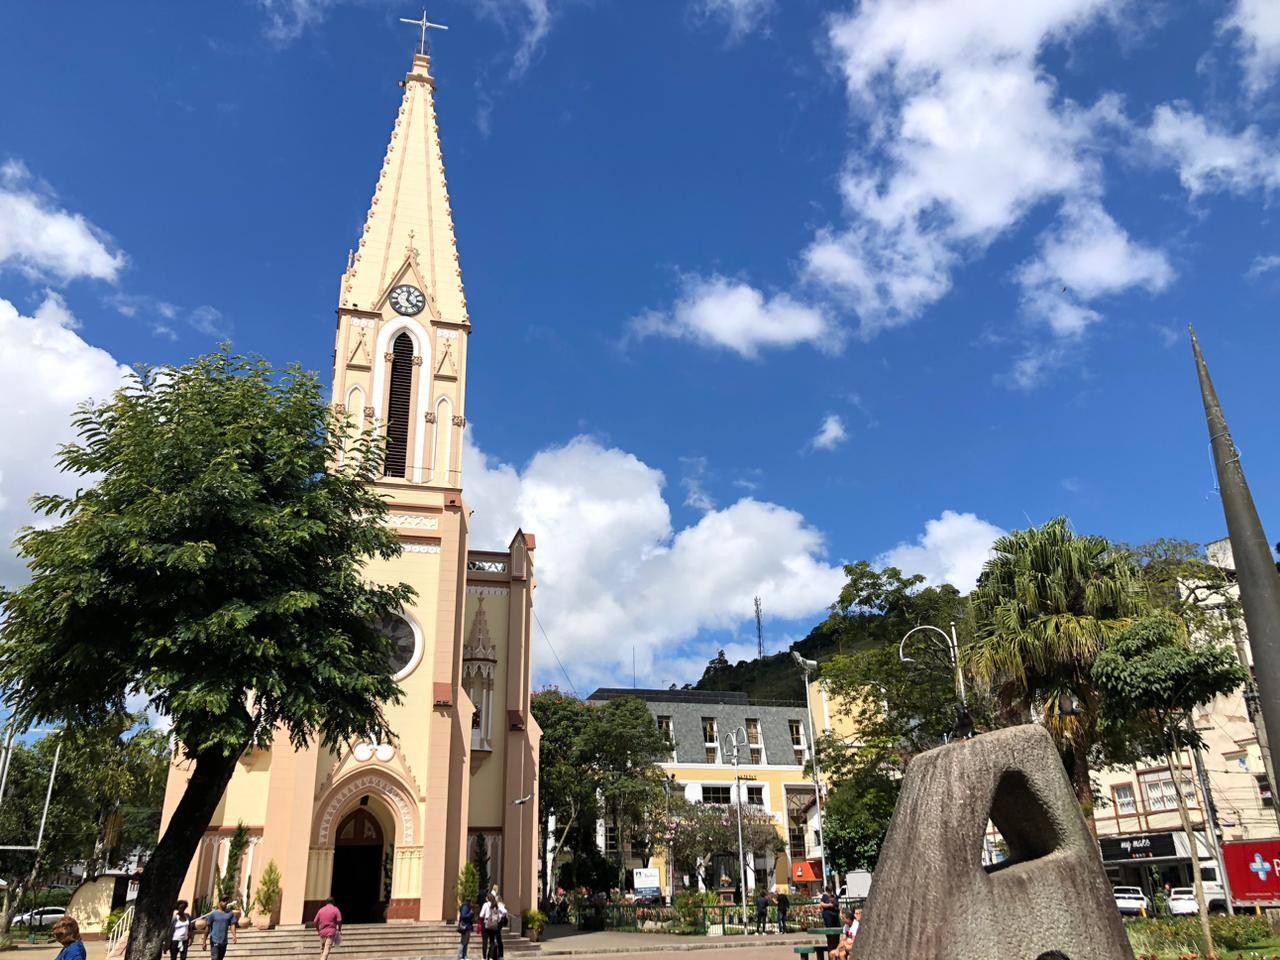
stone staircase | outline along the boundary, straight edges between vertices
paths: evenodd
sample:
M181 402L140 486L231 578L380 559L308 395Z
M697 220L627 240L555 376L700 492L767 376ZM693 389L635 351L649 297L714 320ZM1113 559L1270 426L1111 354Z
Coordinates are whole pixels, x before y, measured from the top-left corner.
M453 924L440 922L393 922L389 923L344 925L341 945L331 952L331 960L419 960L423 958L456 958L459 936ZM321 940L311 927L289 926L266 930L255 927L240 929L237 943L228 949L227 960L318 960ZM534 958L541 947L507 929L502 932L506 954ZM472 938L468 956L481 957L481 935L477 929ZM198 939L188 960L202 960Z

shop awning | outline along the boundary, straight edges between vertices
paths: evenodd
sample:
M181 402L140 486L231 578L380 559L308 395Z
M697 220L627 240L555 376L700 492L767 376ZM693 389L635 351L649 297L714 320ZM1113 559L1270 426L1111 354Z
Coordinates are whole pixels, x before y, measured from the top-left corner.
M820 882L820 873L821 869L820 864L810 861L800 861L794 863L792 869L792 878L793 882Z

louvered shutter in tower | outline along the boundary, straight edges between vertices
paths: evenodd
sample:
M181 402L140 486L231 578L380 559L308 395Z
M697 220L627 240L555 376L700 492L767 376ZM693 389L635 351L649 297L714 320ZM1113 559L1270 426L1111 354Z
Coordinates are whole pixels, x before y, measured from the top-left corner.
M412 396L413 342L407 333L401 333L394 340L392 352L393 356L390 372L390 387L388 408L387 443L384 475L404 479L406 472L407 450Z

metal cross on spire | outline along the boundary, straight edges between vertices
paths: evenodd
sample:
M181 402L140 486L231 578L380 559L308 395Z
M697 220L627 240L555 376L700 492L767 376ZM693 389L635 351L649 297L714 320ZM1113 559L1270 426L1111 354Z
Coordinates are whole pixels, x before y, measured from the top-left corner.
M399 18L401 23L411 24L420 27L421 33L419 53L425 55L427 48L427 33L428 29L433 29L448 30L447 26L428 21L426 10L423 8L421 20L414 20L403 18Z

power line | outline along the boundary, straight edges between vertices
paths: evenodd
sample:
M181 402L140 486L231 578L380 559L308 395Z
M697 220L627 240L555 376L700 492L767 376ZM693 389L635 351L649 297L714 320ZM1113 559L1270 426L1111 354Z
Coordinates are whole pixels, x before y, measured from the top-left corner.
M556 651L545 629L538 618L536 610L534 610L533 614L535 622L541 632L544 639L552 653L570 689L576 698L578 695L576 689Z

